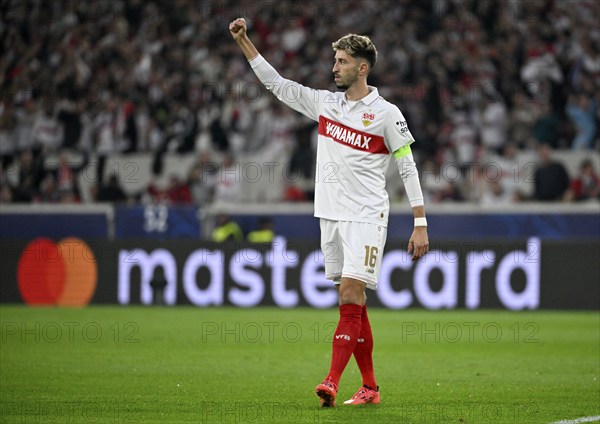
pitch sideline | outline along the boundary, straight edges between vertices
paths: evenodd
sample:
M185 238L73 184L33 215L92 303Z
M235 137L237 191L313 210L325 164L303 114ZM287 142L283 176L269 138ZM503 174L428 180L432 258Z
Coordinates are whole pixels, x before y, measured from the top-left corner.
M600 415L598 416L593 416L583 417L571 420L562 420L550 423L551 424L573 424L586 423L600 421Z

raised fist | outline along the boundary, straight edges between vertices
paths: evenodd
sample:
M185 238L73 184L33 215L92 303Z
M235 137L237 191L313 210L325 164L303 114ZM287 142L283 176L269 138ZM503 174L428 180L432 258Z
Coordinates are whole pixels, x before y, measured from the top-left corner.
M235 41L241 37L245 37L247 29L246 22L244 18L237 18L229 24L229 29L231 34Z

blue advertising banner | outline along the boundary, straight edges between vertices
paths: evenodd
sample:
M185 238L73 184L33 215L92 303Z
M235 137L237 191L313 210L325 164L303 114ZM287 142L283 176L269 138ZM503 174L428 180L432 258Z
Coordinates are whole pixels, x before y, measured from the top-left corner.
M200 222L198 215L198 209L194 207L169 207L165 205L150 205L146 206L126 207L115 207L115 238L148 238L155 239L186 238L197 239L201 237Z
M589 239L594 240L600 238L600 218L597 214L531 213L497 214L441 214L429 213L428 218L429 232L439 239L456 238L469 238L480 239L492 237L520 238L537 237L544 239L564 240L573 239ZM389 229L406 227L412 231L412 216L390 215ZM393 234L389 232L388 237Z
M0 238L30 240L39 236L58 239L71 236L92 239L111 238L113 234L116 239L153 239L157 240L178 239L209 239L211 234L202 234L202 224L198 208L191 206L148 205L129 207L110 207L104 210L68 211L57 210L50 212L44 210L36 212L34 207L24 213L3 210L0 216ZM600 240L600 216L596 213L537 213L533 212L497 213L438 213L434 210L428 213L429 232L431 240L448 240L461 239L479 240L491 238L510 240L537 237L544 240ZM279 213L265 213L273 222L274 233L289 239L318 241L320 237L319 219L308 213L291 214ZM410 213L390 213L388 229L388 240L402 242L407 240L413 228L413 219ZM250 214L240 209L239 213L232 213L231 218L239 224L244 235L257 228L261 214ZM114 217L114 233L111 229L110 215Z
M596 214L567 214L563 213L549 214L524 213L504 214L478 214L474 213L464 214L445 214L428 213L428 222L430 237L437 239L483 239L492 237L497 238L518 238L539 237L543 239L561 240L580 239L597 240L600 236L600 217ZM275 233L291 239L319 240L320 234L319 219L310 215L296 214L294 215L275 215L269 216L273 222ZM401 240L408 239L413 228L413 218L411 214L390 214L388 229L388 240ZM232 214L232 219L236 221L246 233L256 228L258 224L258 216Z
M58 239L72 236L84 238L106 238L108 233L108 224L106 214L100 212L98 213L66 213L62 214L56 213L15 214L11 213L3 213L0 217L0 235L3 238L22 239L30 239L38 237L45 237Z
M274 231L277 234L291 239L320 240L320 226L319 219L312 215L304 214L284 215L286 214L275 214L273 215L264 215L272 220ZM230 216L240 227L245 234L257 229L259 225L260 216L252 215L234 215Z

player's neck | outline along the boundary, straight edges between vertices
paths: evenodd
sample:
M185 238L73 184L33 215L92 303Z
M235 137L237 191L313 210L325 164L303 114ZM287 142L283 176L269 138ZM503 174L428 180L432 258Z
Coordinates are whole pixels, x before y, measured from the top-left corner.
M345 92L345 96L347 100L352 101L356 101L360 100L365 97L369 94L368 85L367 87L366 81L360 81L353 85L348 88Z

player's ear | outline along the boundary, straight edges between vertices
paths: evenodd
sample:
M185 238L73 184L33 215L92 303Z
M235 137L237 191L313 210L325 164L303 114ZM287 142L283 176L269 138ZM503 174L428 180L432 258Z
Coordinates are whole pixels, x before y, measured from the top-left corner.
M362 75L368 75L370 68L367 62L365 61L361 61L359 65L359 74Z

